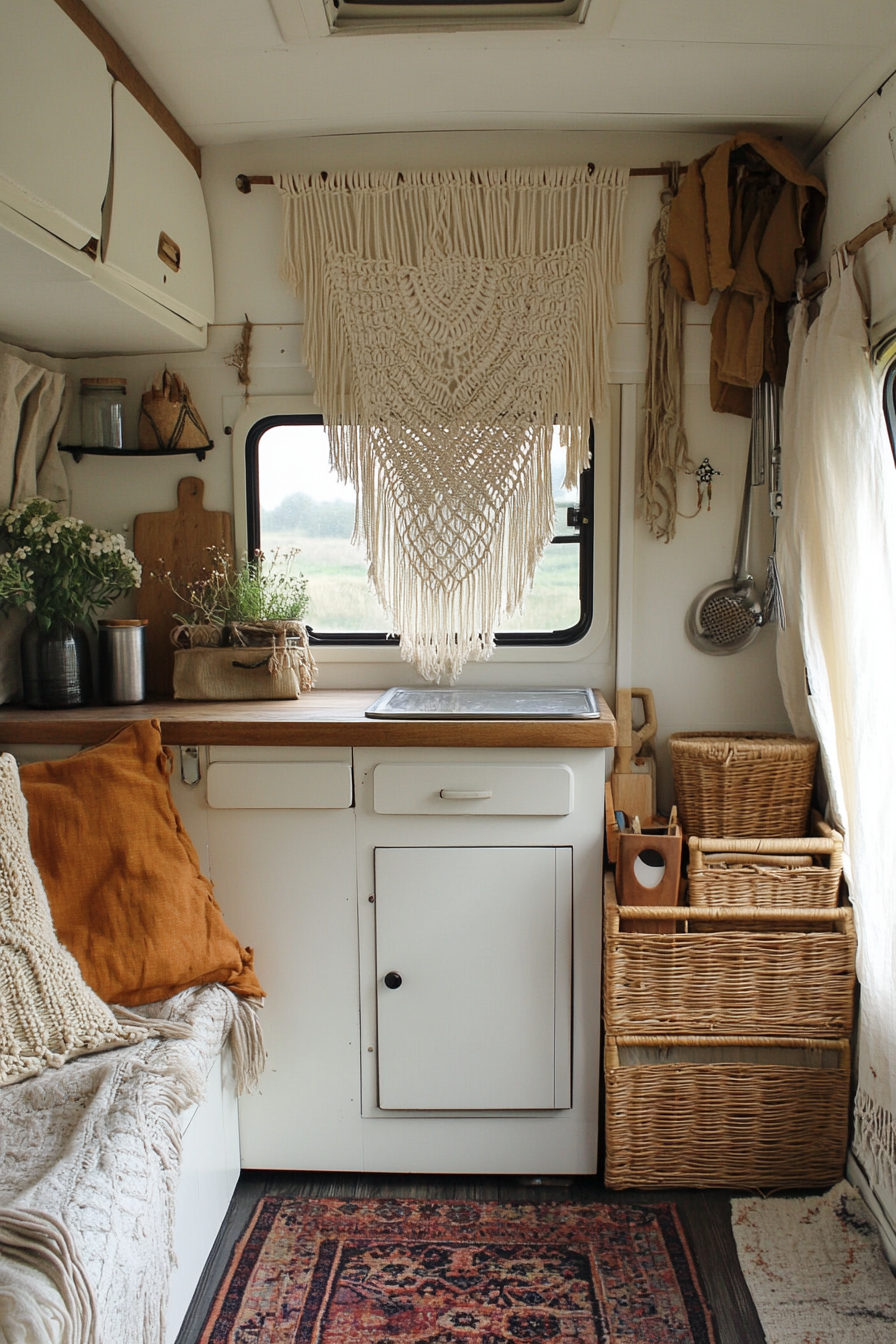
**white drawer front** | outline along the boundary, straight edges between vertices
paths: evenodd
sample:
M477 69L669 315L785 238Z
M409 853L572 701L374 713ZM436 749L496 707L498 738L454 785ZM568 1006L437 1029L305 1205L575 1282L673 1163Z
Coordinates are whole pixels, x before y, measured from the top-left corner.
M352 784L351 767L347 762L329 761L325 762L262 762L216 763L209 766L207 781L207 799L209 807L223 809L344 809L352 807Z
M383 763L375 767L373 775L374 812L382 814L455 815L459 814L560 816L569 814L573 807L573 772L567 765L494 766L486 764L445 763L440 765Z

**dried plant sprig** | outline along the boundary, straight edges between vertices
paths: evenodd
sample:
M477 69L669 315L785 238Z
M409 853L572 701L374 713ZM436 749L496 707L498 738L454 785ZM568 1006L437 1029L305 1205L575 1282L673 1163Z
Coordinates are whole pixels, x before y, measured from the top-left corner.
M308 609L307 580L295 567L298 549L282 552L277 548L269 558L257 550L251 560L244 556L239 567L235 567L227 553L216 547L209 547L210 565L192 580L181 580L166 570L154 571L151 577L167 586L184 610L172 613L184 624L211 624L218 625L263 620L301 620Z

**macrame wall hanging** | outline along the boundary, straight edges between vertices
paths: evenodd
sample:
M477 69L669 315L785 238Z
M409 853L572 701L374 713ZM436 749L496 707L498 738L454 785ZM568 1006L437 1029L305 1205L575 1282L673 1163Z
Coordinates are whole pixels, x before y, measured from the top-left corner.
M357 492L355 538L366 546L370 580L401 642L401 653L426 679L455 678L468 660L489 656L501 618L519 609L554 527L550 454L555 421L567 450L567 483L573 484L588 462L590 424L605 408L613 286L620 278L621 226L628 171L591 167L279 177L284 213L282 275L305 300L304 362L314 375L336 470Z

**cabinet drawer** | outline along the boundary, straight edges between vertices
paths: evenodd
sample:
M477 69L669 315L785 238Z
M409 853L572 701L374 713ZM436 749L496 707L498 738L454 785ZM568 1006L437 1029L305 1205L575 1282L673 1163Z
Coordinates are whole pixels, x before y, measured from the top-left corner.
M352 781L350 765L346 762L331 761L327 762L225 762L209 765L207 781L207 799L209 807L223 809L344 809L352 807Z
M500 766L447 762L443 764L379 764L373 771L374 812L383 814L453 815L460 814L504 815L568 815L573 809L573 772L565 765L542 765Z

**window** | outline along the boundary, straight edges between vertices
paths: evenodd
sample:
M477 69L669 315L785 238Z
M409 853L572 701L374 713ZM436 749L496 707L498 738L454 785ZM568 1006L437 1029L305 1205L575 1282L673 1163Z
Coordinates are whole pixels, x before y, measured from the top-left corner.
M351 543L355 508L353 488L340 484L330 468L328 441L320 415L267 416L254 424L246 439L247 532L249 552L300 549L299 566L309 581L309 635L314 644L397 644L397 639L386 636L387 618L367 583L366 563L362 550ZM502 626L495 637L499 645L570 645L584 636L591 625L593 600L593 470L583 472L577 491L564 491L565 457L556 436L552 458L555 507L555 535L543 558L522 613Z
M883 397L884 415L892 451L896 461L896 359L888 367L884 378L883 389Z

